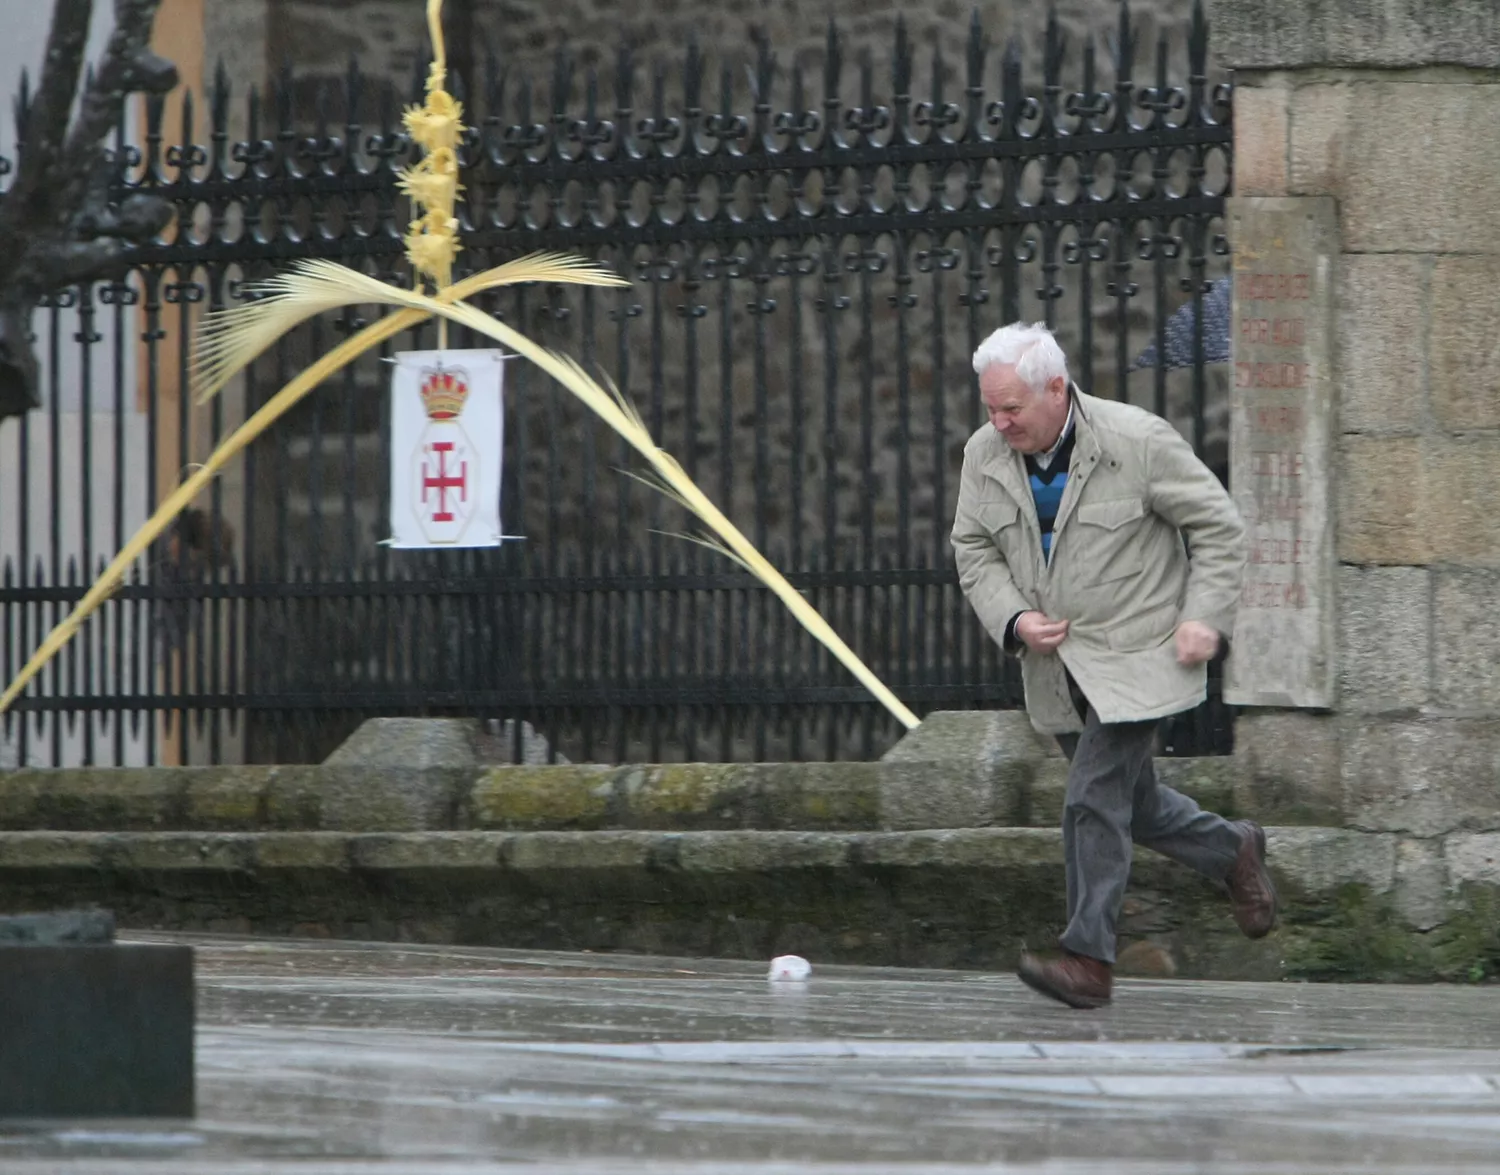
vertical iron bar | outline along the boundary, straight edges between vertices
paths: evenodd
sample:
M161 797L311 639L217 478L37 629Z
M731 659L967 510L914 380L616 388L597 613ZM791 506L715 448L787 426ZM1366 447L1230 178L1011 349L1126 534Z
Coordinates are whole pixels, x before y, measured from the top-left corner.
M1154 227L1152 249L1155 304L1155 329L1157 353L1161 360L1154 369L1155 385L1154 409L1157 415L1167 419L1169 412L1167 400L1166 327L1168 314L1167 287L1167 261L1175 259L1177 254L1170 216L1161 216ZM1168 42L1164 31L1158 39L1158 65L1152 117L1148 125L1155 131L1168 125L1169 91L1167 79ZM1170 197L1170 164L1172 152L1169 147L1161 146L1153 153L1152 197L1161 200Z
M874 530L874 500L877 493L874 450L874 303L873 276L884 260L875 247L876 241L872 238L862 242L860 276L861 350L860 377L860 457L861 463L860 568L867 576L878 564ZM860 589L851 589L851 596L861 618L860 641L862 657L873 657L875 650L874 588L868 580ZM873 711L863 706L862 740L863 758L873 758Z
M1084 222L1078 225L1076 247L1078 251L1080 344L1076 379L1084 394L1094 395L1093 265L1100 243L1097 223ZM1083 103L1074 139L1083 139L1099 131L1094 121L1101 96L1096 94L1096 42L1091 35L1084 44L1081 96ZM1086 147L1077 154L1079 174L1078 202L1087 207L1096 201L1094 167L1098 156Z
M223 640L222 624L224 619L225 605L220 591L226 566L235 562L224 519L223 480L215 477L211 489L211 504L208 540L210 583L215 590L208 608L208 659L209 669L207 691L211 696L221 697L224 691ZM217 766L222 760L222 727L224 714L221 706L216 703L209 715L209 763ZM222 396L215 396L209 408L209 452L216 450L222 436L224 404ZM224 309L222 268L215 266L206 274L211 310ZM237 602L232 600L228 607L230 623L234 622ZM189 383L186 369L183 373L184 384Z
M290 584L292 575L289 545L288 509L289 485L289 461L287 429L275 429L272 484L275 488L274 528L275 546L275 574L277 585ZM292 681L292 660L295 636L293 630L300 615L298 600L289 593L282 592L276 612L277 622L273 629L275 650L270 677L278 694L288 693ZM292 369L288 358L289 345L284 338L278 342L275 352L275 387L285 387ZM276 761L284 761L290 723L277 721L272 715Z
M17 532L18 536L17 584L23 591L28 585L28 573L31 557L31 413L23 413L18 420L17 436L18 456L17 460L18 500ZM31 606L23 602L17 607L19 664L24 664L33 652L31 642ZM18 761L19 766L29 766L29 721L23 712L16 724ZM28 687L28 695L39 693L39 682ZM40 621L38 626L38 642L42 639Z
M836 237L824 241L823 274L824 294L818 301L824 324L824 410L821 446L824 509L822 547L824 569L833 571L839 544L838 491L840 441L839 364L838 313L849 305L849 299L838 290L841 281ZM819 646L812 663L814 679L822 685L835 670L835 660ZM840 616L834 604L837 594L830 591L824 598L830 610L822 614L837 631L840 626ZM829 760L836 758L837 721L829 721L827 730L826 755Z
M94 561L92 556L93 524L92 496L94 467L92 436L94 421L92 347L102 337L95 330L95 314L92 283L85 281L78 286L78 329L74 337L79 346L80 432L80 471L75 483L80 489L80 559L85 580L89 577ZM94 680L94 642L100 627L91 619L76 639L81 643L82 671L79 693L90 699L102 691ZM95 712L85 707L82 712L83 736L82 762L88 767L94 764Z
M684 415L682 457L689 477L696 481L699 473L700 414L700 349L698 327L709 308L699 300L701 288L701 256L696 245L687 245L685 251L682 290L685 301L676 308L683 322L684 344ZM687 648L681 673L696 689L704 678L702 634L700 624L701 615L706 613L704 593L688 588L685 620ZM699 710L690 704L685 708L683 734L686 758L691 761L697 758ZM684 574L697 580L702 562L698 550L694 548L686 552L681 565ZM690 52L689 61L690 78L694 57Z
M772 507L770 480L770 399L767 375L767 322L777 305L767 290L771 276L768 246L761 244L754 250L753 265L754 296L749 306L753 323L754 437L754 530L757 549L768 553L769 529L768 514ZM751 676L758 690L764 690L768 656L767 641L768 607L774 602L766 592L757 590L745 595L747 621L754 629ZM753 755L757 762L765 759L768 707L759 701L749 709L754 727Z
M951 517L947 495L948 452L946 403L948 394L946 289L943 274L958 257L936 233L931 239L932 373L932 469L933 499L938 516L932 529L932 567L946 568L951 548L946 540L947 520ZM959 664L956 648L951 648L947 635L944 590L938 591L938 605L932 609L933 633L930 666L934 679L946 683ZM961 629L954 627L955 639Z
M597 431L593 419L585 415L581 422L582 442L582 491L581 550L579 563L583 574L594 577L601 575L602 546L599 528ZM570 661L581 683L586 673L592 678L591 667L607 663L599 626L608 619L601 614L610 597L591 590L583 600L585 645L580 655ZM583 290L581 341L584 367L589 370L596 366L598 318L598 295L591 287ZM592 760L595 752L596 720L601 715L607 723L608 714L588 703L580 711L584 759ZM562 539L554 503L549 503L548 547L561 547ZM558 487L555 473L556 434L549 434L549 487ZM548 409L549 422L555 422L555 406L561 391L553 390ZM555 563L549 562L549 571L555 572ZM538 689L545 684L538 680Z
M1122 400L1128 399L1126 394L1129 366L1129 301L1138 291L1137 285L1130 280L1132 265L1128 238L1134 232L1134 220L1122 211L1115 221L1114 277L1106 291L1116 299L1116 384ZM1136 129L1131 114L1135 96L1133 73L1137 35L1132 25L1128 3L1121 3L1118 30L1114 46L1115 65L1114 110L1111 131L1114 136L1128 138ZM1115 188L1128 191L1135 152L1129 148L1114 152Z
M58 292L49 300L48 319L48 408L49 520L50 587L63 585L61 530L63 514L61 507L62 440L61 435L61 308L65 301L72 302L67 293ZM62 708L51 710L51 767L62 767ZM44 692L60 699L67 691L67 683L64 679L64 665L70 658L54 658L49 668L50 689ZM61 621L66 604L54 598L50 611L48 632Z
M115 391L113 431L112 508L112 550L119 551L124 545L125 477L125 425L128 413L134 413L136 407L127 401L125 355L127 320L126 307L137 302L127 274L115 285L104 287L114 306L113 329L113 379ZM113 618L113 695L115 699L114 744L114 766L124 766L126 725L124 711L126 609L116 597L109 605ZM131 640L139 642L140 634L132 630Z

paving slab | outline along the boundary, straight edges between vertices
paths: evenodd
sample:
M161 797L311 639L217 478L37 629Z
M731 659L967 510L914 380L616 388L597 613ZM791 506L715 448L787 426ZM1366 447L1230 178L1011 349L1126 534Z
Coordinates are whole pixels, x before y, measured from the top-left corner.
M1121 1172L1136 1174L1500 1171L1500 988L1120 981L1113 1007L1079 1014L1043 1001L1008 975L818 966L807 983L768 983L764 966L733 961L130 933L129 940L194 944L199 988L198 1118L140 1122L7 1122L0 1125L0 1171L287 1173L315 1175L513 1171L770 1173Z

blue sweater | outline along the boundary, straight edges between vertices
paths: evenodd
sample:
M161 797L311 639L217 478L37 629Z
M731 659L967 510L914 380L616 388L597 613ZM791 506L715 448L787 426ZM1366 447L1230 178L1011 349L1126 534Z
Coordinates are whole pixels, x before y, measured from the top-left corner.
M1025 460L1029 483L1037 514L1044 559L1050 562L1054 525L1067 485L1076 429L1069 428L1067 435L1053 455L1047 469L1043 469L1031 454ZM1021 644L1015 634L1015 627L1019 612L1007 625L1002 644L1006 652L1017 653Z
M1033 456L1029 455L1025 458L1031 492L1036 508L1044 557L1050 561L1054 525L1066 488L1074 443L1075 430L1070 430L1053 456L1047 469L1043 469Z

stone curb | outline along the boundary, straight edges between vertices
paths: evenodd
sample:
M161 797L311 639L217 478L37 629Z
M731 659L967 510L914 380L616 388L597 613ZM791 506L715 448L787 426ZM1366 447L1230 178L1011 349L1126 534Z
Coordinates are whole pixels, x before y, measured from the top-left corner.
M1059 757L966 768L934 760L779 764L578 765L408 769L364 766L285 766L35 769L0 773L0 831L265 832L570 831L637 830L688 831L866 831L982 827L1057 827L1062 813L1067 764ZM1230 759L1158 760L1158 776L1212 810L1232 816L1245 815L1236 799L1236 764Z
M125 927L687 955L762 958L789 951L834 962L1008 969L1024 945L1048 946L1062 929L1063 869L1060 834L1056 829L978 828L899 831L606 830L589 832L422 831L418 832L0 832L0 912L107 904ZM1255 943L1239 936L1219 888L1149 851L1137 854L1121 920L1121 973L1210 978L1471 979L1487 976L1500 948L1500 837L1473 835L1431 860L1395 835L1313 827L1268 828L1270 863L1282 896L1282 927Z
M430 831L407 833L278 832L0 832L0 877L22 873L245 873L287 871L396 872L416 870L439 873L485 870L518 874L621 870L708 874L752 874L820 869L1059 870L1062 864L1060 832L1051 829L985 828L897 832L799 831L638 831L560 832ZM1396 878L1396 837L1332 829L1268 828L1270 862L1280 881L1304 894L1333 894L1352 882L1378 894L1390 891ZM1141 853L1135 873L1151 881L1176 875L1195 885L1197 879L1151 854ZM1467 868L1464 880L1495 881L1494 865ZM1494 847L1477 839L1465 856L1479 860Z

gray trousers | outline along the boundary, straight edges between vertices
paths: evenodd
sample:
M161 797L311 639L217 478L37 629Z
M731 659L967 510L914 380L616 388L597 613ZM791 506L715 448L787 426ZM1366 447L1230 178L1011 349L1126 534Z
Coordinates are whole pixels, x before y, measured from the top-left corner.
M1130 871L1133 842L1146 846L1215 880L1223 880L1241 847L1241 834L1222 817L1203 810L1191 799L1158 782L1151 762L1158 722L1103 724L1090 705L1083 733L1058 736L1058 741L1070 763L1063 819L1068 925L1059 941L1066 950L1112 963L1115 959L1116 926Z

